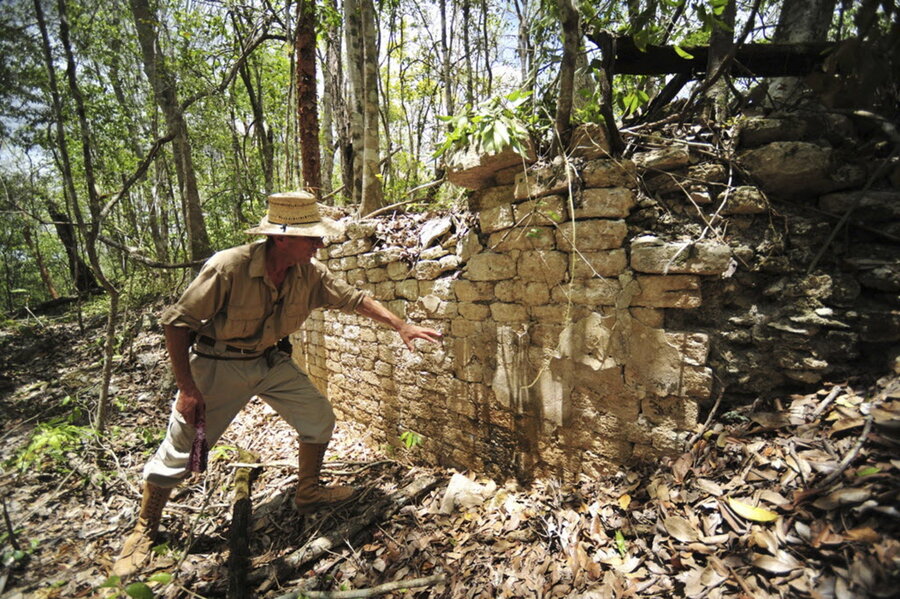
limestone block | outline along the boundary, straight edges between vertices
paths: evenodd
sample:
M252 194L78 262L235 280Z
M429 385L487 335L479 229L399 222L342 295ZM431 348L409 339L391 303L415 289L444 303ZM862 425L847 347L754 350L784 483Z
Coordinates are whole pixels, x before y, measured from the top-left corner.
M582 190L580 201L575 204L575 219L596 218L623 218L628 216L635 204L634 192L626 187L610 187L606 188L589 188Z
M536 226L537 227L518 227L491 234L487 246L494 251L504 253L516 250L549 249L555 249L555 237L553 228Z
M665 455L676 455L681 453L684 448L684 444L687 439L686 435L680 434L666 426L657 426L652 429L651 434L651 444L653 448L661 452Z
M567 193L579 179L578 174L574 167L567 164L556 164L524 172L516 177L514 196L515 200L523 200L537 198L554 194Z
M610 153L610 146L609 135L607 129L604 125L597 123L585 123L575 128L571 135L567 155L575 157L583 158L587 160L609 157Z
M552 225L563 221L568 211L565 198L559 195L551 195L544 197L526 201L513 205L515 223L522 227L528 227Z
M419 254L419 260L438 260L450 253L449 251L441 246L434 246L424 250Z
M458 304L455 302L450 302L442 300L434 295L428 295L418 299L409 309L409 313L410 317L420 319L425 318L444 319L456 317L458 310Z
M633 159L636 166L639 171L668 171L687 166L690 162L690 154L687 144L673 144L673 145L648 151L635 153Z
M529 313L533 319L539 322L550 323L561 323L566 322L568 312L566 304L556 304L554 305L538 305L529 307Z
M528 315L526 307L519 304L507 303L498 303L490 304L490 312L494 321L503 323L512 322L523 322L528 320Z
M458 312L461 316L469 320L478 322L483 321L489 317L490 313L490 309L487 305L481 304L477 304L470 302L459 302L457 306Z
M531 340L543 352L544 348L548 348L554 350L559 342L563 327L559 324L553 324L540 322L529 329Z
M723 164L708 162L692 165L688 169L688 177L691 182L696 182L709 184L720 183L726 183L728 176L728 170Z
M783 196L798 195L812 196L861 184L865 178L865 172L860 168L834 164L833 149L806 142L792 141L777 141L742 153L739 158L742 165L749 173L767 192Z
M377 342L377 335L374 329L365 325L364 327L360 327L360 332L359 336L361 342L373 344Z
M679 169L668 172L663 172L654 174L650 173L645 174L644 179L644 185L648 193L652 195L663 196L682 192L690 185L686 169Z
M373 268L365 270L365 275L366 280L370 283L380 283L385 281L388 279L387 272L386 268Z
M459 257L455 255L447 255L439 260L423 260L418 262L414 268L414 275L417 280L429 280L437 278L441 274L456 269L460 263Z
M701 399L707 399L711 396L713 379L711 369L706 367L687 365L681 370L681 376L679 394L687 397Z
M637 185L636 164L630 160L606 159L598 159L586 163L581 174L583 184L585 188L598 187L626 187L634 189Z
M698 276L686 275L665 275L661 276L637 276L641 291L632 298L632 305L656 308L679 308L686 309L699 307L701 303L700 283Z
M499 186L508 185L512 185L515 183L515 179L517 175L523 172L527 169L527 165L521 163L514 165L498 171L495 174L495 184Z
M764 213L769 210L769 206L764 194L757 188L753 186L740 186L721 196L725 203L720 212L723 215L734 215L757 214Z
M488 154L475 147L469 146L465 148L447 153L445 160L448 180L452 183L468 189L477 190L493 184L497 172L509 167L534 162L536 157L529 143L524 157L509 147L496 154Z
M737 132L740 146L746 148L755 147L775 141L788 141L806 139L810 132L809 121L797 118L769 118L757 117L742 119L739 123Z
M490 233L512 227L516 222L514 216L512 205L501 205L481 211L478 215L481 231L485 233Z
M425 281L418 281L419 291L420 296L432 294L443 300L456 300L457 298L454 289L454 285L455 281L448 277L444 277L433 280Z
M486 252L474 256L470 259L466 267L466 271L468 279L474 281L494 281L512 278L516 272L516 266L514 261L510 256L494 253Z
M467 262L471 256L481 252L483 248L479 240L478 234L474 230L470 230L457 241L455 252L462 262Z
M395 300L388 303L388 309L399 317L404 318L406 317L407 301L403 300Z
M357 286L367 283L366 274L363 269L357 268L349 271L344 275L348 284Z
M398 248L392 248L390 249L370 252L354 257L345 258L346 261L352 259L357 262L359 267L367 269L383 267L390 263L399 260L401 256L401 250ZM353 268L357 266L355 264L346 268Z
M490 282L477 282L461 279L452 282L453 289L458 299L465 302L486 301L494 298L494 283Z
M419 291L418 281L412 279L401 281L396 283L396 287L395 292L398 297L415 301L419 296Z
M464 318L457 318L451 321L450 332L453 337L470 337L480 333L480 328L478 323L468 318L462 317Z
M628 265L626 253L623 249L616 249L608 251L581 252L575 255L574 260L573 279L584 279L596 277L615 277L622 273Z
M555 231L556 246L561 250L568 251L572 249L573 245L572 241L574 238L574 244L580 251L591 250L607 250L621 247L624 239L627 234L627 227L624 220L614 220L597 219L574 222L574 233L571 224L566 224Z
M681 352L686 363L693 365L703 365L707 362L710 346L710 340L708 335L703 333L679 332L666 332L666 341Z
M819 209L837 215L842 215L853 207L853 216L859 219L871 221L888 221L900 219L900 191L868 190L864 192L859 191L827 194L819 198Z
M408 277L411 269L406 263L400 262L392 262L387 265L387 274L390 279L394 281L398 281Z
M477 360L465 365L455 368L456 376L463 381L479 383L485 381L485 371L484 366Z
M515 185L504 185L502 186L492 186L469 194L468 199L468 205L471 212L478 212L490 209L498 206L511 204L515 199L514 195Z
M377 228L377 222L373 220L352 220L347 225L345 230L348 238L351 240L358 240L374 236Z
M572 286L566 285L558 285L551 290L551 297L555 303L565 304L570 301L576 304L588 306L615 305L617 297L621 290L621 285L618 280L610 279L598 279L594 278Z
M720 275L728 270L731 264L731 251L728 245L717 241L705 240L696 243L684 242L668 242L652 235L643 235L631 241L631 267L638 272L665 274L671 273L676 274Z
M368 252L372 249L373 241L368 238L363 239L353 239L344 243L339 245L329 246L328 250L331 258L341 258L349 256L354 256Z
M346 271L358 268L358 256L349 256L340 259L337 261L339 265L340 270Z
M380 301L388 301L396 299L395 290L395 283L392 281L385 281L375 285L374 290L374 298Z
M495 289L496 299L504 302L521 303L529 306L546 304L550 298L550 288L546 283L533 281L524 281L516 279L498 282Z
M520 278L526 281L536 281L545 283L551 286L565 280L567 276L568 258L566 254L556 251L523 251L518 258L517 267L517 272Z

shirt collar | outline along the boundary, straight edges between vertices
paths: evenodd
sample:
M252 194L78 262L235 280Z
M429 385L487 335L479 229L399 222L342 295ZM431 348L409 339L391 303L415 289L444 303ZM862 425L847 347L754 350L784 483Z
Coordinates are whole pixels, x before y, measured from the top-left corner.
M250 248L251 254L251 258L249 268L249 273L251 277L265 277L266 272L265 261L266 251L265 253L266 245L265 239L252 243Z

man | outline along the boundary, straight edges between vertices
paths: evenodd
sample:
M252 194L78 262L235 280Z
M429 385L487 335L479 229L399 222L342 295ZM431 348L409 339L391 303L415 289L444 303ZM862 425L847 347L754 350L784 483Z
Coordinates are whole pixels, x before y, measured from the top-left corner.
M313 309L323 307L355 312L394 328L411 351L416 338L438 343L440 332L405 322L364 293L333 277L323 265L313 261L314 253L324 246L323 238L336 236L340 230L335 221L320 217L314 196L304 192L270 195L267 215L248 233L266 235L266 240L226 250L213 255L179 300L162 314L167 349L178 390L164 441L144 469L143 497L137 525L126 541L112 572L124 578L147 563L164 508L172 489L196 467L196 441L205 437L211 447L250 398L257 395L299 432L299 482L293 500L300 513L349 499L355 491L347 486L323 486L318 479L324 455L336 421L330 404L286 353L276 349L277 343L298 329Z

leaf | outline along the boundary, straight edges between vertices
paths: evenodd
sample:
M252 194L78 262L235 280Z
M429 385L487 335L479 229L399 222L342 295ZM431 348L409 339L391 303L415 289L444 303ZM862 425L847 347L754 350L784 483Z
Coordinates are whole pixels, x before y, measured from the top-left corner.
M112 575L98 588L114 588L118 586L121 582L121 578L117 575Z
M154 595L149 586L141 582L129 584L125 589L125 591L128 596L136 599L153 599Z
M691 525L689 521L684 518L677 516L671 516L664 519L664 527L671 536L684 543L695 542L699 537L699 533L695 527Z
M746 519L758 522L768 522L773 521L779 518L779 514L763 508L753 506L730 497L727 499L730 507L739 515Z
M841 488L824 497L822 497L813 502L814 506L820 509L827 510L831 510L843 505L852 505L861 503L869 498L872 493L871 489L862 487L864 488Z
M871 466L862 468L856 472L856 476L862 477L872 475L881 472L881 468L874 466Z
M618 529L615 534L615 540L617 549L623 558L627 555L627 547L625 539L623 533Z
M620 508L626 511L631 502L631 496L627 494L623 494L623 495L619 497L618 503Z
M160 572L151 576L148 580L152 582L156 582L162 584L168 584L173 579L173 575L169 573L165 572Z
M674 45L674 49L677 54L682 58L689 60L693 59L694 57L693 55L687 52L678 45Z
M782 574L790 572L800 565L788 555L782 551L779 557L775 557L758 554L757 553L752 562L752 565L768 572L776 574Z

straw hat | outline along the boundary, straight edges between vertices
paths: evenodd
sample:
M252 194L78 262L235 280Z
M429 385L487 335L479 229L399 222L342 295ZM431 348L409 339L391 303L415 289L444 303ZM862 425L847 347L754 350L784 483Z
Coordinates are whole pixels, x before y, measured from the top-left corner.
M341 227L332 219L321 216L313 194L302 191L275 194L268 196L268 206L267 215L263 217L258 226L247 230L248 234L303 236L314 237L335 237L341 235Z

